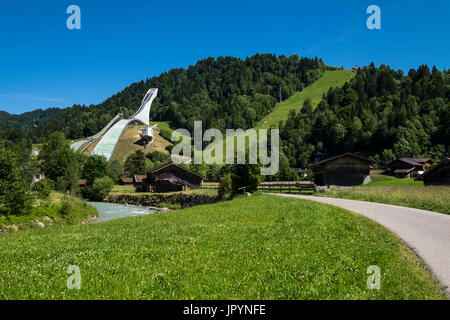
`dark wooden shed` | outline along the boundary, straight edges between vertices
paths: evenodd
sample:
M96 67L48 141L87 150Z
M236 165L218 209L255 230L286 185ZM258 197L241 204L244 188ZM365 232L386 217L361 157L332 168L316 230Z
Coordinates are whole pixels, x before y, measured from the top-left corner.
M422 175L422 179L424 182L425 186L432 185L450 185L450 158L447 158L436 165L432 167L428 170Z
M164 192L180 191L200 188L203 183L203 177L181 166L171 163L167 163L154 167L147 172L147 176L145 180L145 191Z
M371 181L370 176L370 167L371 161L358 155L351 153L347 153L339 155L321 161L313 163L310 167L314 174L314 181L316 185L334 185L345 186L360 185L368 183Z

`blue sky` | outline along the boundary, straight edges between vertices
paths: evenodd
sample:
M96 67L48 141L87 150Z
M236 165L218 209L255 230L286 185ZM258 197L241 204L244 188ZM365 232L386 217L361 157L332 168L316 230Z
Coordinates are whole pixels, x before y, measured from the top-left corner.
M448 69L450 64L450 25L448 21L450 2L446 0L400 0L378 1L373 0L311 1L260 0L256 1L210 1L78 0L2 1L0 5L0 109L13 113L20 113L38 108L65 107L75 104L97 104L132 83L161 73L175 67L186 67L207 56L235 56L243 58L257 53L294 54L311 57L320 56L327 64L349 68L358 65L366 65L373 61L378 65L382 63L406 71L421 64L435 65L440 69ZM75 4L81 8L81 30L68 30L66 26L67 6ZM370 30L366 28L367 6L377 4L381 9L381 30Z

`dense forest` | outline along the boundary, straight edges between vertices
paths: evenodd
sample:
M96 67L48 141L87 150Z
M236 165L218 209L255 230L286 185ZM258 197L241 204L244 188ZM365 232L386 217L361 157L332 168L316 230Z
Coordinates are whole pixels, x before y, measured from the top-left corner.
M396 157L432 157L438 160L450 155L450 71L441 72L434 67L430 72L429 66L423 65L416 70L411 68L407 76L382 64L378 69L373 64L358 70L356 76L342 88L331 88L314 111L310 102L306 100L300 112L291 112L287 121L280 123L280 134L283 145L283 152L288 158L291 166L304 167L315 159L315 155L322 154L334 155L348 151L360 153L371 158L380 167L384 167Z
M10 114L4 111L0 110L0 128L5 128L17 125L21 126L28 130L35 128L44 123L61 111L61 109L57 108L49 108L44 110L38 109L18 115L16 114Z
M139 107L142 99L149 88L154 87L159 88L158 96L152 104L151 119L155 121L170 120L173 127L192 129L194 120L202 120L205 127L223 129L228 128L251 128L260 119L272 110L281 92L282 97L287 97L318 79L325 69L324 61L317 59L299 58L298 55L286 56L277 56L270 54L258 54L244 60L232 57L207 58L186 69L181 68L173 69L158 76L131 85L98 105L90 107L75 105L58 113L49 121L29 132L35 142L42 142L51 132L62 131L68 138L72 139L94 135L118 113L122 113L126 117L131 116Z

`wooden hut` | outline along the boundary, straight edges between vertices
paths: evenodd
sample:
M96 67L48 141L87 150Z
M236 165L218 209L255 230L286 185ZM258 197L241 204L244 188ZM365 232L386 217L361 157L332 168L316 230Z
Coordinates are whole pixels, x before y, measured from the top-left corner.
M424 182L425 186L432 185L450 185L450 158L447 158L436 165L432 167L428 170L422 175L422 179Z
M321 161L313 163L310 167L314 174L314 181L316 185L334 185L345 186L360 185L368 183L371 181L370 176L370 167L371 161L358 155L351 153L347 153L339 155Z
M156 166L148 171L145 181L145 191L164 192L180 191L199 188L203 185L203 177L181 166L171 163L167 163L157 166Z
M393 161L390 165L390 174L400 178L411 178L416 177L426 172L429 168L433 166L435 162L430 158L407 158L403 157Z

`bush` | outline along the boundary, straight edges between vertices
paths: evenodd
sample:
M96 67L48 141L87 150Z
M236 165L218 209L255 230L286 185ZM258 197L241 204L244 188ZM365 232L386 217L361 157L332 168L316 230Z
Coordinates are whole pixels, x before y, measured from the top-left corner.
M232 185L233 195L244 192L243 188L245 187L245 191L248 192L256 191L260 183L261 179L260 172L260 168L258 165L244 164L237 164L233 166L232 170L231 180L232 178Z
M229 174L227 174L220 178L218 193L220 199L226 199L230 197L232 193L232 182L231 175Z
M43 200L48 199L55 186L53 181L51 179L45 178L38 182L33 185L32 189L35 193L37 198Z
M95 179L93 185L84 187L82 190L83 197L93 201L102 201L109 193L112 189L114 185L114 183L110 177L106 176L104 177Z
M59 210L60 214L64 216L68 215L70 212L71 207L71 203L69 199L66 195L64 195L61 201L61 206Z

